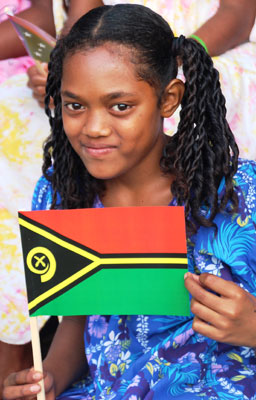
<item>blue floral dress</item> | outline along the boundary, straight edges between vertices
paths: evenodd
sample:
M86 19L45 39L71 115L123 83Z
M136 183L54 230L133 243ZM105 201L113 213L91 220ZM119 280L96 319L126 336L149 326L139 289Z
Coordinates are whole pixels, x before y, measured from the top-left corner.
M209 400L222 399L256 400L256 359L254 349L246 347L236 347L214 341L194 332L192 328L192 317L139 315L134 316L120 315L105 316L100 314L87 317L84 336L85 350L89 367L89 373L87 378L62 394L59 399L75 399L96 400L100 399L149 400L158 400L179 399L184 400L204 398ZM226 213L217 214L215 220L219 230L216 237L213 229L202 227L188 242L189 271L198 273L207 272L233 281L256 296L256 162L244 161L240 160L238 171L234 179L235 188L239 198L239 209L237 214L231 216ZM33 200L33 210L48 209L51 203L52 190L50 183L41 177L36 187ZM94 207L103 207L97 198ZM224 190L223 182L218 191Z

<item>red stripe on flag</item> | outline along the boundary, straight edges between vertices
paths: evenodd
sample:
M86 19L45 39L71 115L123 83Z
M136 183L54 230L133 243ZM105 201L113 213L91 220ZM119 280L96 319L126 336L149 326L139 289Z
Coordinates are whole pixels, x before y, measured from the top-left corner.
M67 210L57 210L21 212L21 214L67 237L96 251L103 253L186 253L185 220L183 207L127 207L95 209Z

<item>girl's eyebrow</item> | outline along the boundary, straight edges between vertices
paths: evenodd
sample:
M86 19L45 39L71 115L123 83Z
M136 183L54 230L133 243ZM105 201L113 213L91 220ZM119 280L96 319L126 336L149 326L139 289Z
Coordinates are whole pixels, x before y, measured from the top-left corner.
M64 90L66 91L61 91L61 95L67 97L77 100L81 100L81 98L77 95L71 92Z
M101 97L104 99L109 100L113 100L117 99L121 97L130 96L134 96L135 94L136 93L132 93L122 91L116 92L110 93Z
M102 99L107 100L113 100L126 96L135 96L136 94L137 93L132 93L121 91L117 91L119 92L113 92L102 96ZM61 91L61 95L64 96L68 97L75 100L81 100L83 99L79 96L73 93L66 90L65 91Z

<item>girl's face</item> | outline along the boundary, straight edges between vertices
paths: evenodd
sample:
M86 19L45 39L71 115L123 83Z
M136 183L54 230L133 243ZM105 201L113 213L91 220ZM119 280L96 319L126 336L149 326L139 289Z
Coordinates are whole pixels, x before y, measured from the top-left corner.
M162 152L164 136L162 132L162 119L155 90L146 82L137 78L134 65L129 61L130 50L109 44L95 48L83 53L78 52L68 57L64 63L61 89L63 122L65 132L73 148L79 156L90 174L96 178L106 180L133 178L138 179L160 169L159 163Z

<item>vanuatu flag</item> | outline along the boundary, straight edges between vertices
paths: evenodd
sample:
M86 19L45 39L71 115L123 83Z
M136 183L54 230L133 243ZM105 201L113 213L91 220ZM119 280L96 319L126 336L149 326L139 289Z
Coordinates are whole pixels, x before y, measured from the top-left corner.
M69 210L57 210L20 212L19 216L26 278L29 311L31 316L42 315L84 315L97 314L110 315L114 314L129 315L138 314L189 315L189 297L184 285L184 274L187 270L187 256L184 211L183 207L122 207L116 208Z

